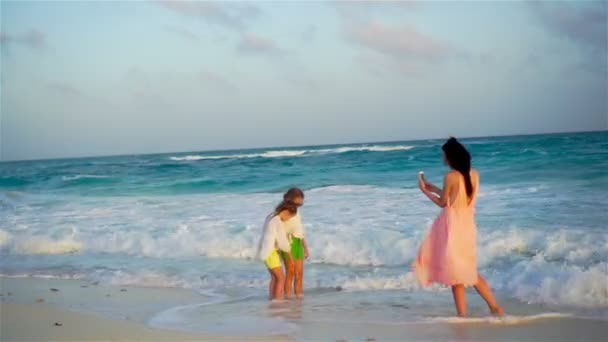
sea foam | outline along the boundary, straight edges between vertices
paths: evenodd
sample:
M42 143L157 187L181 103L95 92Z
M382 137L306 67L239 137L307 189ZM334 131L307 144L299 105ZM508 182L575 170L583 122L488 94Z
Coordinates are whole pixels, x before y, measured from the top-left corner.
M411 149L415 146L397 145L392 146L378 145L374 145L372 146L342 147L327 149L292 150L271 150L260 153L237 154L215 155L197 155L173 156L168 158L174 161L190 161L205 160L228 159L259 158L273 158L298 157L308 155L330 154L335 153L362 152L379 152L406 151Z
M39 204L43 199L29 195L20 197L20 209L11 212L0 225L0 251L5 257L18 258L23 255L42 255L77 254L81 261L72 266L78 268L83 260L92 267L78 270L97 280L111 284L200 288L221 288L228 285L263 289L266 285L266 274L255 268L261 266L254 259L264 217L276 202L276 194L266 193L168 196L151 198L129 197L110 197L101 200L59 203L47 208ZM420 201L408 201L405 206L402 200L416 195L416 190L353 185L317 188L307 191L307 202L302 213L309 236L310 256L305 283L307 287L340 287L348 291L404 290L416 292L419 288L412 274L410 265L438 210ZM499 292L525 302L586 307L608 308L605 282L607 278L608 237L602 231L580 230L573 228L532 229L525 226L490 227L483 225L478 230L478 259L481 272ZM47 274L60 276L68 272L65 264L59 263L53 268L38 269L34 264L29 272L35 275ZM23 273L29 270L13 270L9 266L4 272ZM431 287L430 291L443 291L443 287ZM242 203L247 203L248 210L240 210ZM139 260L148 260L146 265L140 265ZM193 268L192 263L201 264Z

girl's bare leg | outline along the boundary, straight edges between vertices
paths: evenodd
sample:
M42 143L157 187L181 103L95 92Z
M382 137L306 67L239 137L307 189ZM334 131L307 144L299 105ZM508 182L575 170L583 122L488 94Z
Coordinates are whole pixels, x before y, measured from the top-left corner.
M479 295L482 297L487 304L492 314L497 316L501 316L504 314L503 310L497 303L495 299L489 286L485 280L481 275L478 275L478 280L476 285L474 286Z
M275 283L274 285L272 299L283 299L283 293L285 277L284 276L282 267L278 267L271 270L270 271L273 275L275 278Z
M465 317L467 312L466 311L466 306L465 289L463 285L459 284L460 285L453 285L452 287L452 291L456 309L457 313L459 317Z
M284 286L285 296L289 299L292 295L292 288L294 280L294 260L290 257L292 256L287 256L283 259L285 266L285 273L286 273Z
M295 293L296 297L301 298L303 294L303 269L304 261L302 260L294 260L295 285Z
M275 289L277 282L277 280L275 276L271 270L269 269L268 269L271 279L270 278L269 289L269 300L272 300L274 295Z

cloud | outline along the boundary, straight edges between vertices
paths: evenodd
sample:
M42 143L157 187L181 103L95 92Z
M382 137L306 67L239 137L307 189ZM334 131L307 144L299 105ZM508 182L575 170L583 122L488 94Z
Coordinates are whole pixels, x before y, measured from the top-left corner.
M411 61L388 58L381 58L377 56L363 55L355 57L355 61L372 73L380 77L389 76L398 73L400 77L403 74L417 77L422 75L422 68L420 64Z
M292 74L287 74L284 78L286 82L298 88L302 89L311 93L317 93L320 91L320 87L319 83L312 79L305 76L298 75Z
M43 50L49 47L47 40L46 34L36 29L32 29L28 31L21 34L12 35L4 32L0 32L0 42L3 46L7 46L13 44L17 44L22 45L38 50Z
M428 68L430 64L441 62L449 58L466 57L466 53L458 50L452 46L418 30L415 26L404 24L389 24L377 19L376 17L399 13L399 17L406 20L409 14L424 9L424 3L420 1L369 1L343 1L333 2L329 4L335 8L342 23L342 30L344 38L353 45L361 49L354 58L355 62L359 64L369 71L378 76L383 76L388 73L397 73L411 75L422 75L422 71Z
M224 94L229 95L238 93L238 86L219 72L205 68L199 68L191 70L185 70L179 71L172 68L156 70L143 69L137 66L133 66L126 71L124 80L128 88L132 90L132 94L139 100L141 100L145 103L150 103L161 102L165 105L179 105L182 100L190 97L196 100L200 99L200 90L215 94ZM157 100L152 101L153 97L158 97Z
M565 2L532 2L531 7L545 26L557 34L567 38L575 42L591 46L605 49L607 41L607 8L605 2L581 4L572 4Z
M352 42L369 50L375 51L399 59L419 59L425 61L436 61L441 60L448 56L450 50L448 46L423 33L419 32L412 26L392 27L379 22L371 21L366 23L351 24L347 24L345 31L346 37Z
M237 86L223 77L219 74L215 72L206 70L202 70L200 73L200 77L204 84L206 84L223 91L229 92L233 92L237 91Z
M156 2L162 7L182 15L195 18L199 18L207 23L224 27L235 30L243 30L247 25L248 21L258 16L260 12L258 8L249 4L237 3L201 1L165 0L157 0Z
M397 0L391 1L365 0L361 1L333 1L328 3L335 8L342 19L349 20L355 20L368 19L377 13L391 13L397 11L407 11L418 10L423 7L422 1L416 1L412 0L408 1Z
M551 32L558 36L568 40L579 47L586 56L582 67L591 70L599 68L607 69L608 49L608 25L607 16L608 8L606 2L581 2L577 3L559 2L535 2L530 2L530 7L539 20L539 23Z
M280 55L286 52L274 41L274 40L251 33L246 33L242 35L241 40L238 46L238 50L243 53L260 54L265 54Z
M302 31L300 35L302 42L307 43L311 43L315 39L317 31L316 26L311 24Z
M182 28L171 26L166 26L164 27L165 31L166 31L190 41L200 41L200 36L192 32Z
M46 89L52 96L59 97L66 106L73 105L78 103L83 104L97 108L108 108L112 103L105 98L99 96L96 94L90 94L85 91L66 82L63 81L49 82L45 85Z
M60 82L55 82L47 85L47 88L52 91L62 95L75 97L73 96L76 96L81 97L85 95L82 91L66 83Z

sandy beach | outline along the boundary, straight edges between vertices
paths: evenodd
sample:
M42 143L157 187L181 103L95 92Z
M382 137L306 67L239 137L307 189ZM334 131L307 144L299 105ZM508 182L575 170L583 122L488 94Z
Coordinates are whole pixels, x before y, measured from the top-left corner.
M157 309L192 301L196 296L189 291L158 288L109 287L76 280L37 279L29 278L8 278L0 277L1 300L0 307L0 318L1 324L0 341L90 341L94 340L127 341L233 341L245 339L252 341L286 341L290 339L285 336L236 336L184 332L151 328L146 325L146 321Z
M424 322L405 322L398 324L376 321L352 323L347 319L326 320L302 317L283 317L298 327L297 333L266 335L245 334L236 325L223 331L233 330L236 334L205 332L181 331L151 328L150 320L157 312L201 300L200 296L192 291L172 289L101 286L78 280L35 279L31 278L0 278L2 283L1 324L1 341L40 341L97 340L125 341L129 340L148 341L281 341L296 340L319 341L396 341L400 340L435 341L489 341L603 341L608 334L608 326L605 321L546 314L542 315L508 316L502 320L487 318L459 319L447 318ZM224 315L229 308L217 308L210 306L206 309L210 315ZM227 318L240 312L228 312ZM209 327L201 321L201 328Z
M221 336L199 335L147 328L143 325L126 321L108 319L98 315L78 313L63 310L44 304L29 304L1 303L2 312L1 335L3 341L39 341L100 340L123 341L133 340L144 341L168 341L172 340L191 341L207 340L211 341L220 340L225 341L231 339Z

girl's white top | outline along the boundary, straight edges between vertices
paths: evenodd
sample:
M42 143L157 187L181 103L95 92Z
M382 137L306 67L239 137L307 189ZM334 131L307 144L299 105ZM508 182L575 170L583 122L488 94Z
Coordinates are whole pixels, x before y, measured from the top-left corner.
M263 234L259 242L258 252L257 255L258 259L263 260L270 256L275 249L279 249L286 252L291 252L291 246L288 240L284 224L278 215L267 218L264 227Z
M286 233L296 238L303 239L305 238L305 230L302 224L301 217L299 213L299 211L296 215L284 223L285 225Z

